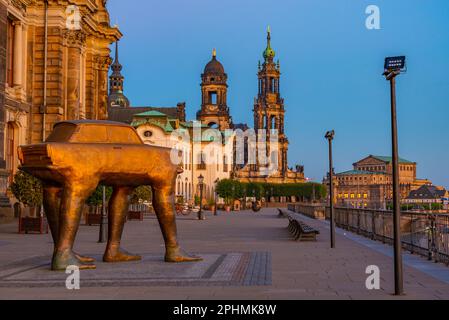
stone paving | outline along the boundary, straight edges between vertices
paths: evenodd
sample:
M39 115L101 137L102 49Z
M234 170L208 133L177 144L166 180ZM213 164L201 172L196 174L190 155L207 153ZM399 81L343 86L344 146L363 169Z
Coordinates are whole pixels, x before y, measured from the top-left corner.
M164 249L156 218L150 217L141 222L133 221L126 224L123 245L129 251L142 254L144 259L141 263L107 264L99 262L97 271L81 271L81 290L71 292L64 287L66 274L49 272L49 255L52 250L52 243L49 235L18 235L16 224L0 225L0 299L174 299L178 300L231 299L243 300L252 299L268 300L287 299L449 299L449 283L443 280L449 277L449 268L438 264L438 275L432 273L436 265L413 255L414 263L405 263L405 288L407 295L403 297L393 297L393 264L388 246L350 236L340 229L337 236L337 250L329 249L329 232L327 223L303 218L306 222L322 231L317 242L294 242L287 230L287 220L278 218L276 209L267 209L258 214L248 212L221 214L217 217L208 215L206 221L198 221L192 217L179 217L178 222L179 236L185 250L203 256L204 262L181 265L165 264L162 260ZM76 251L100 258L104 249L104 244L98 244L98 227L82 226L78 235ZM365 271L368 265L377 265L381 271L381 290L368 291L365 286L366 276ZM406 262L412 259L406 257Z

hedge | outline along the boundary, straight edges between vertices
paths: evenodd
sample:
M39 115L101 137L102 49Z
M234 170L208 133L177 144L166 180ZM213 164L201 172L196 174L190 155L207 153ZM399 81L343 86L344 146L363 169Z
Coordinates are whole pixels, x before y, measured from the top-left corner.
M250 197L254 196L258 199L265 197L267 194L271 197L294 197L302 199L314 200L320 200L325 198L327 194L327 190L325 186L321 184L315 183L289 184L252 183L243 183L233 180L227 179L219 182L217 186L217 194L228 203L235 199L239 199L245 197Z

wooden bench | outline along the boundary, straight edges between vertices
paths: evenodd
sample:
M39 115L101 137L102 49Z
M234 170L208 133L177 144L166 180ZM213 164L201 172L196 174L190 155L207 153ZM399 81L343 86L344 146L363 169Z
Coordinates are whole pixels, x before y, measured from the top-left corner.
M293 234L295 241L317 241L317 237L320 233L319 231L309 226L300 220L296 213L286 213L289 221L288 230Z
M278 208L279 209L277 209L279 213L278 217L281 218L287 218L287 214L283 210Z

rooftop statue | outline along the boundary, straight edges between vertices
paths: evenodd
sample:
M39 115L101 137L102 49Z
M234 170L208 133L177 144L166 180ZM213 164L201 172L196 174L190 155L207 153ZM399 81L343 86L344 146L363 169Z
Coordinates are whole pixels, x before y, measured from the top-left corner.
M103 260L107 262L140 261L140 256L130 254L120 248L120 243L129 204L129 196L137 186L151 185L154 195L153 204L165 242L166 248L165 261L170 262L188 262L201 260L201 258L191 256L183 252L178 244L174 205L175 184L180 168L172 163L170 156L170 149L147 146L142 141L134 129L124 124L104 121L70 121L56 124L53 131L45 143L19 147L19 155L22 170L42 180L44 187L44 207L54 241L54 251L52 261L52 270L64 270L69 266L75 265L82 269L94 269L93 259L81 256L73 251L74 242L79 227L83 205L99 184L112 186L114 190L109 203L109 238Z

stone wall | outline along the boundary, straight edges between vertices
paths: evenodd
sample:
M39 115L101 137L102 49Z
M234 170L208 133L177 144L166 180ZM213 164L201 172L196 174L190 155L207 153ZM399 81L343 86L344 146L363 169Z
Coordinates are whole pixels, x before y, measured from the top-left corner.
M321 204L312 204L301 203L297 204L291 204L288 206L289 210L299 213L300 213L311 218L319 220L325 220L325 206Z

